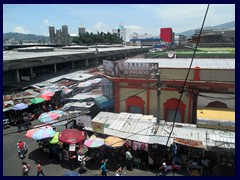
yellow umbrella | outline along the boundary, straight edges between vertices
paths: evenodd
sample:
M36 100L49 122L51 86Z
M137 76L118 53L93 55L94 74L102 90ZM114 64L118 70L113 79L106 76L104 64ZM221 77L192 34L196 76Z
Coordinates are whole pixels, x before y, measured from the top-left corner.
M111 136L107 137L104 141L105 145L110 147L113 148L117 148L123 146L125 142L123 139L117 137Z

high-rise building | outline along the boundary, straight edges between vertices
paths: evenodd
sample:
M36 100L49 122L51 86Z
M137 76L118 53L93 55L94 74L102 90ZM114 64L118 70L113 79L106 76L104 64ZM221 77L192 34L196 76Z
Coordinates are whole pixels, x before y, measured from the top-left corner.
M55 27L54 26L50 26L49 29L50 42L51 44L55 44Z
M81 25L78 29L78 33L79 35L84 34L85 34L86 30L85 27Z
M68 45L70 42L70 35L68 33L68 27L67 25L63 25L62 28L63 29L58 30L57 29L55 33L55 27L51 26L49 28L50 43L52 44L63 45Z
M63 25L62 27L62 31L63 43L66 45L70 44L69 43L69 38L70 40L68 32L68 26L67 25Z
M112 32L113 34L117 34L121 39L122 37L122 39L124 42L125 44L126 40L126 30L123 25L120 25L118 29L113 29Z

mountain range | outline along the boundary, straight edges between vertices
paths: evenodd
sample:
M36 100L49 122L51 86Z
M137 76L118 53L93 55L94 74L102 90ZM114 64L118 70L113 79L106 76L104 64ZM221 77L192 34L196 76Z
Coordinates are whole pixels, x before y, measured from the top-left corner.
M219 25L213 26L203 27L206 29L235 29L235 21L231 21L233 22L224 23ZM192 36L195 32L195 28L194 30L190 30L175 34L177 35Z

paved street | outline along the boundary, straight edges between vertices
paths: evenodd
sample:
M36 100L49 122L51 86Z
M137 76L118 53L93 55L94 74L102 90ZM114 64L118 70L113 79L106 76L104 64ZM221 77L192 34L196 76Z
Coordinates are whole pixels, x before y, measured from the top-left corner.
M17 144L16 146L18 140L22 140L26 142L29 146L29 150L24 160L31 165L31 170L29 174L31 176L36 176L36 168L35 161L39 160L42 162L43 168L45 175L50 176L63 176L65 171L69 170L68 166L68 162L64 161L60 164L57 163L49 158L47 153L42 153L38 150L38 146L37 142L31 139L26 138L25 135L26 131L18 133L17 131L17 127L12 126L9 128L3 130L3 175L6 176L22 176L21 169L22 165L21 164L22 160L18 158L17 151ZM100 175L100 171L97 169L101 166L95 161L87 159L87 171L81 174L83 176L96 176ZM123 173L124 176L155 176L155 172L146 170L146 171L139 169L135 167L132 171L129 171L124 168ZM115 176L115 169L110 167L111 171L107 173L109 176ZM32 122L33 126L40 123L36 120ZM79 169L77 168L74 170L76 171Z

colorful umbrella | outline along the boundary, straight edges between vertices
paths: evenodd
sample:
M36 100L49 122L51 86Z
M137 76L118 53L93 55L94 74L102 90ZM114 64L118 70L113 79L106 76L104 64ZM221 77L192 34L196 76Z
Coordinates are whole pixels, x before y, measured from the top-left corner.
M111 136L107 137L104 141L105 145L112 148L117 148L123 146L125 142L123 139L117 137Z
M31 102L33 104L37 104L41 103L45 101L45 99L37 97L37 98L32 99Z
M104 145L104 139L100 138L94 137L91 136L89 139L85 140L84 145L88 147L89 148L96 148L100 147Z
M86 137L86 135L84 131L81 131L77 129L66 129L62 131L59 135L59 141L64 142L70 144L75 144L79 142L84 140Z
M49 88L45 89L38 95L40 96L44 95L42 96L48 96L52 97L55 93L55 89L53 88Z
M53 110L55 111L46 112L41 114L38 118L39 121L45 123L47 123L56 119L59 117L61 117L64 113L63 111L57 110Z
M22 110L28 108L28 105L24 103L19 103L15 105L14 105L12 109L15 110Z
M54 136L53 135L52 139L50 139L49 143L52 144L56 144L60 141L58 139L60 132L56 132Z
M39 128L36 128L28 130L26 134L24 135L28 138L32 138L32 136L38 129L39 131Z
M32 138L35 140L39 140L49 138L54 136L56 132L51 128L53 127L45 126L47 127L42 127L38 129L38 130L33 133Z
M42 94L37 97L42 98L46 101L48 101L52 99L50 98L52 97Z

